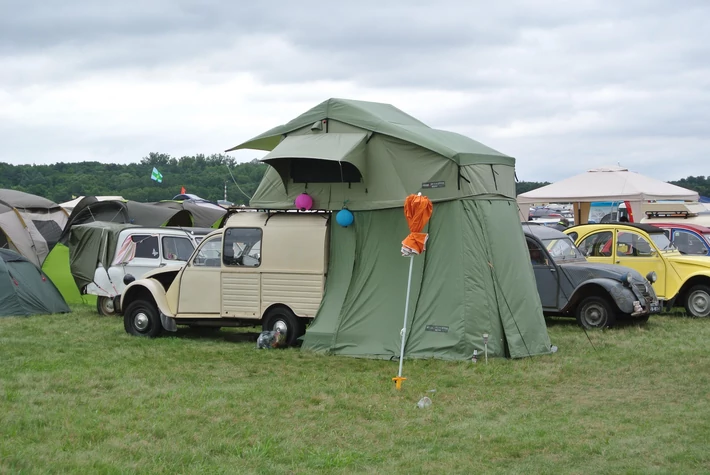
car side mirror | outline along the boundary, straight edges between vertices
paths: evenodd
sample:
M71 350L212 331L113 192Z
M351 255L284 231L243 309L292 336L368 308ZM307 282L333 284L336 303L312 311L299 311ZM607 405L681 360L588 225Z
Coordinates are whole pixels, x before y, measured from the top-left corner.
M128 285L136 280L136 278L131 274L126 274L123 279L123 281L124 285Z

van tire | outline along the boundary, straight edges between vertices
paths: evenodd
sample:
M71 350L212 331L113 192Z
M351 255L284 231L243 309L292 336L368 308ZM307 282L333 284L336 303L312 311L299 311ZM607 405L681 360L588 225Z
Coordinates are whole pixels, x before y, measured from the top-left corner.
M695 285L686 292L684 305L686 313L694 317L706 317L710 316L710 287L703 285Z
M614 312L614 308L609 303L607 299L599 296L590 296L583 299L576 308L576 318L579 325L587 329L612 327L616 322L616 316Z
M158 336L162 333L163 329L159 314L155 304L145 300L137 300L128 305L124 313L124 328L127 333L136 336L143 336L153 338Z
M103 316L113 316L117 314L115 306L114 299L109 297L99 296L97 299L97 303L96 307L99 314Z
M297 346L299 343L299 339L305 332L305 325L302 318L297 317L288 307L277 307L267 312L263 319L262 328L263 331L274 331L277 326L286 326L286 342L287 346Z

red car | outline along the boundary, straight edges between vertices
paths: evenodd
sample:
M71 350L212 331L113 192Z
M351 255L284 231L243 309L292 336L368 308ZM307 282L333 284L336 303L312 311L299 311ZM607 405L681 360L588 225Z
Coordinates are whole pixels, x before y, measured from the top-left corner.
M682 254L695 255L710 255L710 228L701 225L666 222L658 222L654 221L645 223L664 229L668 237L675 246Z

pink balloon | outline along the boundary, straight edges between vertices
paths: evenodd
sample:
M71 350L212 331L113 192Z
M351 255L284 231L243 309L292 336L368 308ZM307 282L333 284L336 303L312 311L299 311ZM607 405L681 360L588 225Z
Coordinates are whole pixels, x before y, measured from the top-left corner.
M313 199L306 193L301 193L295 200L295 205L298 209L303 211L310 210L313 205Z

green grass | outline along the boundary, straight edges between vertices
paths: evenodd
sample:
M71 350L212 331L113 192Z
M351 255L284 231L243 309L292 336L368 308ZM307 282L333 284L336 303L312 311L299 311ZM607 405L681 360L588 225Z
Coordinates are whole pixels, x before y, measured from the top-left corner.
M489 359L489 364L455 363L432 360L405 361L403 391L396 392L390 378L396 375L397 363L317 355L295 350L255 350L255 334L226 329L212 335L181 330L177 335L153 340L126 336L121 319L98 317L90 309L78 308L70 315L0 319L0 473L528 473L710 473L710 321L673 316L652 317L647 326L589 332L596 351L573 321L550 321L549 334L559 351L553 355L520 360ZM416 402L426 394L434 401L430 408L417 409Z

